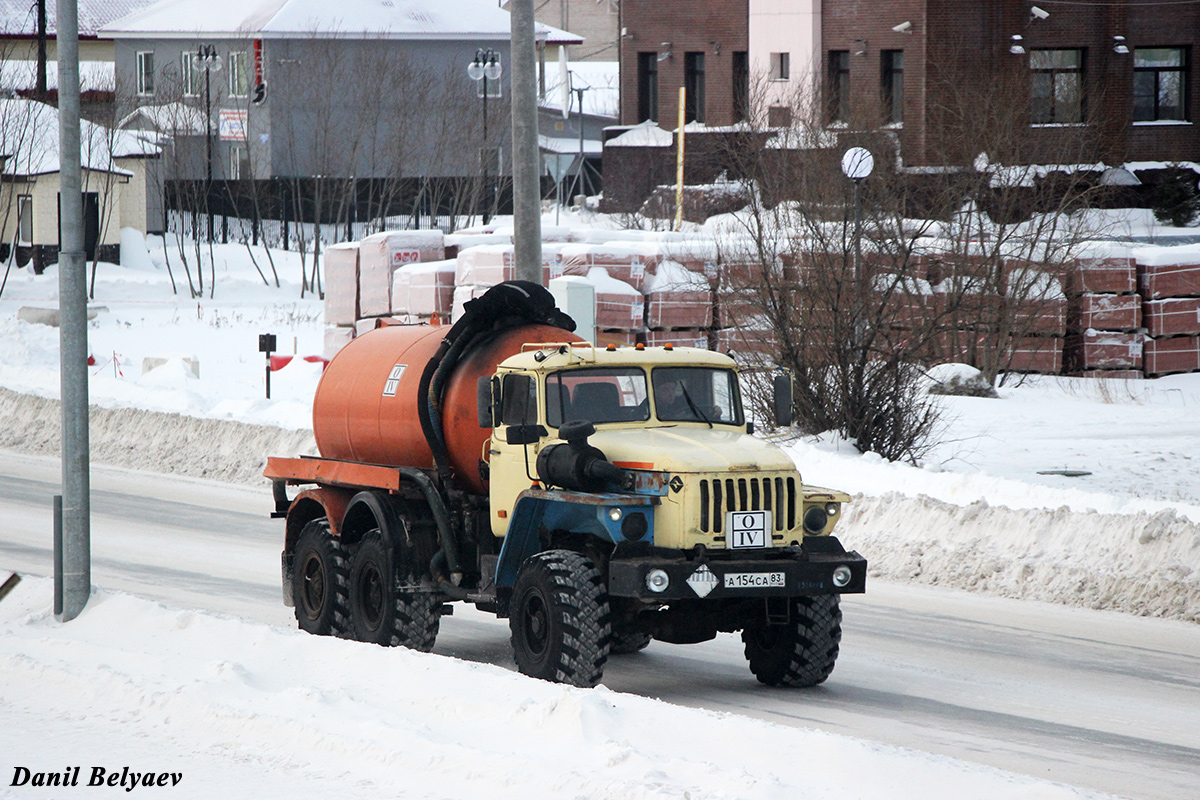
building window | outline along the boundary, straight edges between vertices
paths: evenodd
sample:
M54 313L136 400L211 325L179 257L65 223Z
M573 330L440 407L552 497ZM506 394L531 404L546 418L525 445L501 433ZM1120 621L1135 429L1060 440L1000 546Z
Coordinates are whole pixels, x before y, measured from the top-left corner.
M829 122L846 122L849 118L850 60L849 50L829 51L828 58L827 106Z
M703 123L705 119L705 54L701 52L686 52L685 57L685 67L684 84L686 91L685 116L685 122L696 122Z
M784 52L770 53L769 76L771 81L786 81L790 79L790 53Z
M233 97L247 97L249 93L249 81L247 69L247 58L245 52L230 52L228 62L229 95Z
M243 146L231 146L229 150L230 164L229 178L233 180L242 180L250 177L248 150Z
M1030 66L1032 73L1031 100L1031 120L1033 124L1060 124L1079 123L1083 121L1084 107L1083 89L1084 51L1080 49L1034 50L1030 52Z
M749 117L749 64L748 51L734 51L732 55L732 64L733 117L735 122L744 120Z
M152 95L154 91L154 51L144 51L136 53L137 91L138 95Z
M1133 121L1187 120L1187 110L1186 106L1188 54L1184 48L1136 48L1134 53L1133 100Z
M17 246L29 246L33 244L33 203L31 195L18 195L17 202Z
M185 96L195 96L199 94L200 85L198 56L195 51L182 51L181 56L181 77L182 91Z
M638 122L650 120L657 121L659 113L658 88L658 52L638 52L637 78Z
M881 87L884 118L887 123L903 123L903 80L904 54L902 50L884 50L881 54Z

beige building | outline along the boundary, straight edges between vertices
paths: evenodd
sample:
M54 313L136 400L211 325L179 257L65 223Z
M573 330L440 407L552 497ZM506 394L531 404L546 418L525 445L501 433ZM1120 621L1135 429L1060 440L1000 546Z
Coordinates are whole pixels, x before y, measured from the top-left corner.
M57 261L59 246L59 195L60 175L57 109L31 100L0 100L0 155L6 156L0 178L0 260L13 256L20 267L32 262L36 272ZM81 156L84 197L85 246L88 258L119 261L120 229L127 226L142 231L161 228L161 188L156 173L159 157L159 148L128 132L114 130L81 121Z

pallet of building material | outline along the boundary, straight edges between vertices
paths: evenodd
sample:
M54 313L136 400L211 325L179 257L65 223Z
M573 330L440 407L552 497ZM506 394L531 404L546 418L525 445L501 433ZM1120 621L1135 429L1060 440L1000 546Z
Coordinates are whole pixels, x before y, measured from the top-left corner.
M996 274L998 270L1003 268L1003 262L984 255L956 253L929 253L920 257L919 264L924 273L923 277L931 284L939 284L951 279L957 278L984 284L991 282L1000 285L1004 276Z
M716 331L716 351L721 352L730 352L754 362L767 363L778 357L780 350L778 336L773 329L743 326L735 328L724 328Z
M1015 335L1063 336L1067 331L1068 303L1064 297L1039 300L1029 299L1006 302L1009 328ZM1137 296L1130 296L1133 300L1137 300Z
M1175 337L1149 340L1145 341L1144 360L1144 371L1147 375L1155 376L1172 373L1200 371L1200 336L1181 336Z
M640 330L644 327L645 311L645 298L639 291L627 283L610 276L604 267L592 267L585 278L595 287L596 313L596 327L604 329Z
M644 290L646 281L663 258L657 243L619 242L599 243L574 243L563 246L559 251L563 275L585 275L593 267L601 267L607 270L610 276L629 284L640 291Z
M1013 372L1047 374L1061 374L1063 367L1064 340L1057 337L1022 336L1013 337L1008 355L1006 370Z
M1069 373L1093 369L1138 369L1142 367L1143 359L1143 335L1139 333L1123 333L1089 330L1079 334L1068 336L1064 343L1064 367Z
M347 344L355 338L355 329L353 325L326 325L324 335L324 343L322 355L326 360L330 360Z
M933 312L938 320L943 320L946 325L957 328L969 328L979 325L994 325L1000 318L1002 312L1003 300L998 293L989 290L985 282L979 281L958 276L949 278L933 286Z
M516 270L515 247L511 244L489 244L473 246L459 251L457 255L456 285L483 285L492 286L515 278ZM543 245L541 252L542 282L545 286L551 278L561 277L565 274L586 274L586 271L564 272L560 258L561 244Z
M1200 297L1200 263L1180 264L1143 264L1139 262L1138 269L1139 291L1143 298L1149 300L1169 298Z
M435 315L448 317L452 311L457 263L456 259L414 265L396 270L393 276L392 301L392 315L425 318Z
M359 242L348 242L331 245L325 249L323 261L324 270L325 312L325 321L327 325L352 326L360 316L359 301Z
M1137 265L1132 257L1105 257L1103 258L1079 258L1065 267L1064 282L1068 297L1086 294L1127 294L1137 292Z
M1145 300L1142 305L1142 318L1148 334L1153 337L1200 334L1200 298L1172 298L1159 300Z
M676 329L674 330L650 330L645 333L644 339L647 346L656 346L671 345L675 347L694 347L708 350L709 344L708 332L704 330L692 329Z
M1077 333L1091 329L1109 331L1119 331L1132 332L1142 326L1142 301L1139 295L1084 294L1072 298L1067 305L1067 329L1073 333Z
M900 330L915 330L926 326L936 313L938 298L931 285L925 280L918 278L908 278L886 273L873 276L874 301L881 307L876 311L868 311L870 315L891 327Z
M359 244L359 303L361 316L382 316L391 313L391 304L392 273L407 264L444 260L444 236L440 230L411 230L407 231L388 231L365 237Z
M632 346L636 344L638 334L634 331L625 329L615 330L597 329L595 333L595 345L602 348L612 344L617 347Z
M451 318L451 322L457 322L462 316L464 312L464 307L466 303L483 295L493 287L490 285L459 285L454 288L452 300Z
M652 329L690 328L711 328L713 317L713 294L706 279L676 262L667 260L660 263L655 273L646 283L646 325Z

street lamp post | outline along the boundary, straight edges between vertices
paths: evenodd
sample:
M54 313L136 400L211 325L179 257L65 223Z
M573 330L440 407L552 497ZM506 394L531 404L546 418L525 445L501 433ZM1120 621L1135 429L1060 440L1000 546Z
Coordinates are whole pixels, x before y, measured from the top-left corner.
M481 86L482 90L483 138L480 154L483 170L483 193L488 194L489 179L488 134L488 122L487 103L489 91L488 82L498 80L502 72L502 67L497 53L490 48L479 48L474 59L467 67L469 77L476 82L482 81ZM485 205L482 221L486 224L490 219L489 209L494 203L494 196Z
M860 184L873 172L874 162L872 154L863 147L851 147L844 153L841 163L843 174L853 182L854 192L854 273L856 280L855 319L855 348L862 348L866 337L865 301L868 288L866 273L861 264L861 211Z
M211 72L221 70L221 58L215 46L210 44L199 45L197 52L197 64L199 68L204 70L205 78L206 140L206 163L205 206L207 217L208 240L212 243L214 236L214 219L210 204L213 178L213 148L211 104Z

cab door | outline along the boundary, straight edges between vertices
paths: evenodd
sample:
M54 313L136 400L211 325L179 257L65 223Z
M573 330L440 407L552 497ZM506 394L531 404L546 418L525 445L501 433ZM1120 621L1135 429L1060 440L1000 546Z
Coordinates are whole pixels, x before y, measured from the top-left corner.
M501 395L499 420L489 444L489 493L490 513L493 535L505 536L517 496L536 482L536 459L541 446L546 438L545 427L539 428L539 389L535 375L523 373L506 373L501 376Z

